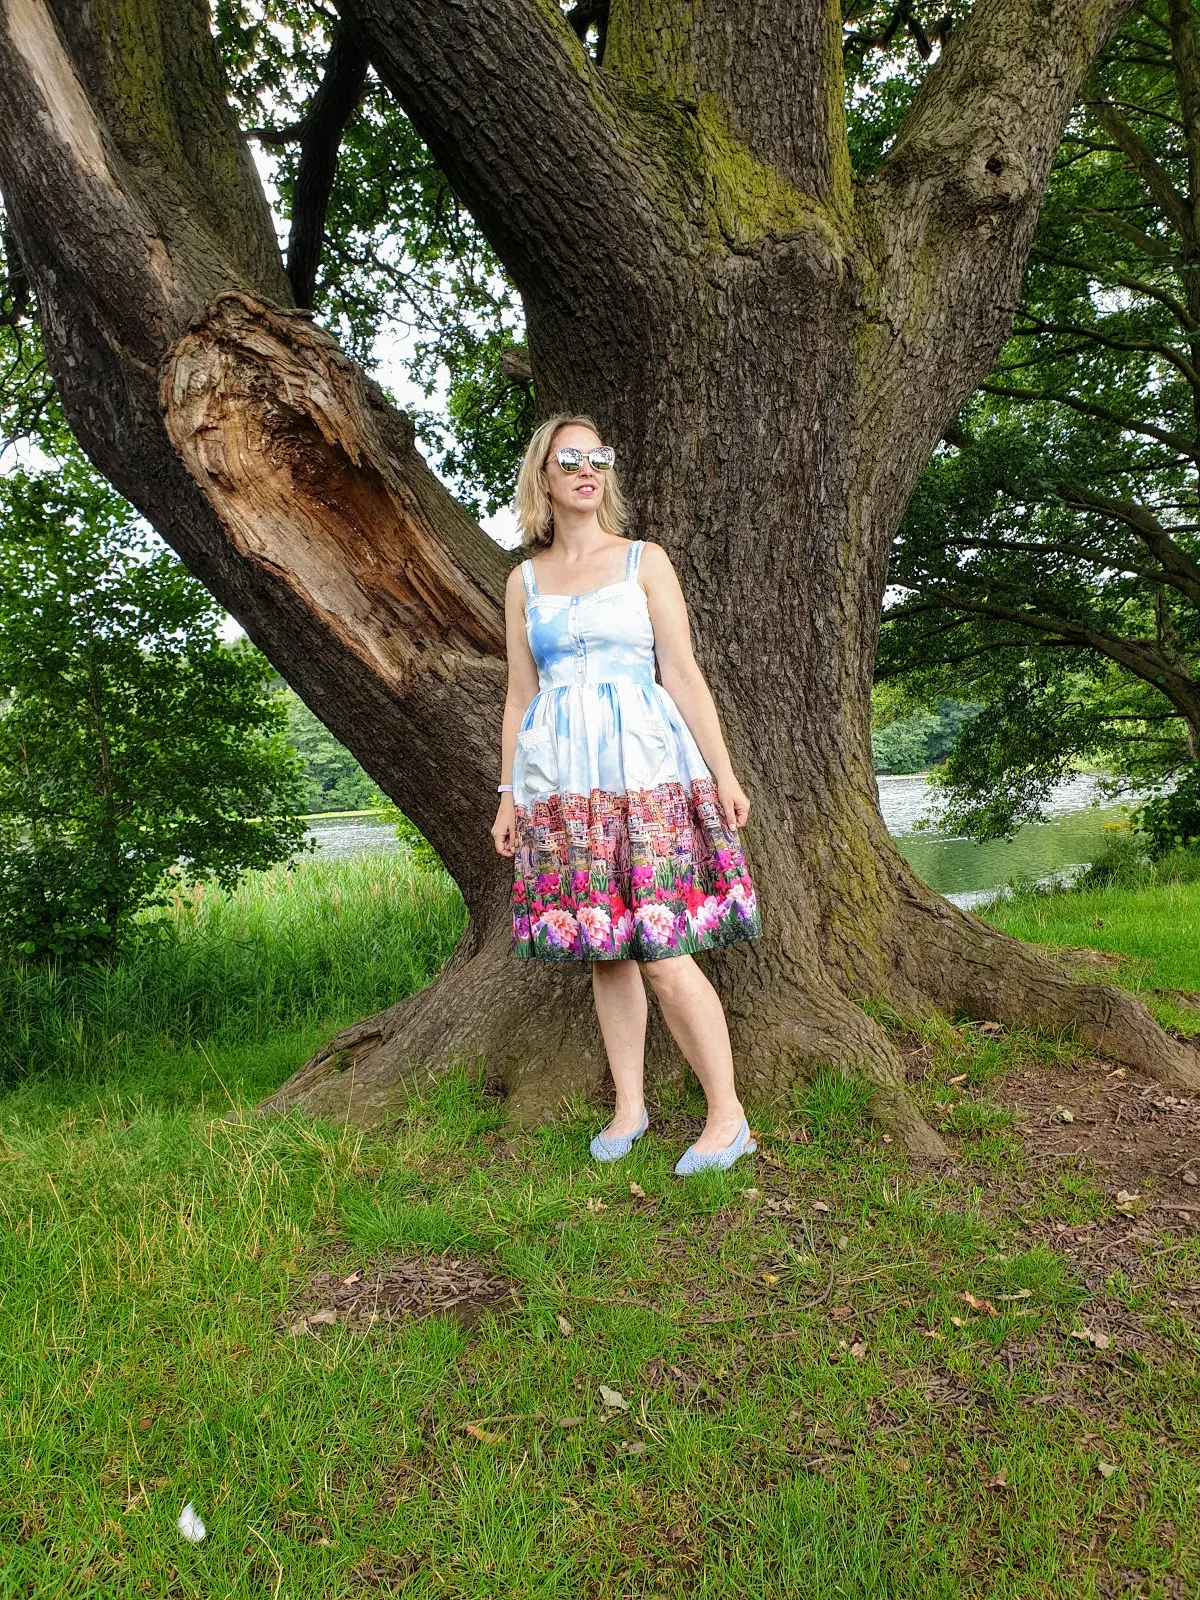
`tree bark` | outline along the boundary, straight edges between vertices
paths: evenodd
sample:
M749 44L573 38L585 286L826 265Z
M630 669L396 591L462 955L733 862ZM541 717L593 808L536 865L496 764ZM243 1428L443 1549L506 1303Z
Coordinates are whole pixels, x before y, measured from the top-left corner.
M697 647L754 811L744 839L761 896L764 937L708 960L727 1007L742 1090L779 1101L818 1066L866 1075L876 1110L917 1152L943 1152L906 1093L897 1045L871 1011L923 1018L937 1008L1061 1031L1180 1087L1200 1087L1196 1050L1163 1034L1138 1000L1001 935L932 894L903 862L883 827L870 759L869 694L889 543L928 453L1004 341L1052 153L1074 92L1127 0L982 0L929 75L879 175L853 183L841 115L839 12L829 3L707 6L610 9L603 70L593 64L556 6L537 0L341 0L340 9L512 273L524 299L539 408L589 410L618 449L639 536L659 540L672 555L689 600ZM344 1033L265 1104L385 1122L410 1082L462 1058L481 1061L521 1120L602 1086L606 1069L584 972L512 959L508 913L509 866L489 845L504 680L501 602L507 559L441 489L414 448L411 426L290 300L265 208L224 100L200 0L145 5L152 44L120 31L113 6L0 0L0 186L39 299L49 356L73 425L95 463L151 519L312 707L431 840L466 896L470 928L446 971L421 995ZM648 1053L653 1078L679 1074L681 1063L655 1014Z

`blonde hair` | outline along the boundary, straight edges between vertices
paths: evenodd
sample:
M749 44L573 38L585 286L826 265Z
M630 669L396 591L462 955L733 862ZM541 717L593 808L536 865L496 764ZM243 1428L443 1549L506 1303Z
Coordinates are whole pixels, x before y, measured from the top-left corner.
M603 437L593 420L589 416L560 413L550 417L536 428L525 451L518 474L513 506L523 537L522 549L533 550L549 548L553 541L553 515L544 473L556 434L567 426L582 426L591 429L599 439ZM620 490L615 466L604 473L604 489L596 515L598 524L606 532L622 537L628 521L628 508Z

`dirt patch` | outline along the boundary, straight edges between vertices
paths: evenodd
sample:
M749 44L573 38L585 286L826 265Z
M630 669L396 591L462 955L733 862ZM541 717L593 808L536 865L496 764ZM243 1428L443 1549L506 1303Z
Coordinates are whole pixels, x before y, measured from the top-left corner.
M1084 1160L1114 1194L1123 1191L1140 1195L1139 1209L1176 1228L1200 1228L1200 1098L1172 1094L1148 1076L1095 1059L1083 1059L1069 1065L1035 1062L1014 1069L992 1085L989 1097L1012 1111L1028 1156L1045 1159Z
M402 1258L371 1268L365 1267L346 1272L321 1272L308 1279L288 1320L288 1333L320 1333L323 1328L338 1325L364 1332L377 1324L416 1320L440 1314L452 1315L463 1327L470 1327L487 1311L507 1312L519 1309L520 1303L514 1285L483 1260L446 1255L430 1258Z

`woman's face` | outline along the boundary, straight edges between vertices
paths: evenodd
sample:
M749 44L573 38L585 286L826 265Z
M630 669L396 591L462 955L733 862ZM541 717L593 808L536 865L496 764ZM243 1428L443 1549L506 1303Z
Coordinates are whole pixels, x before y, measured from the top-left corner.
M593 468L587 458L586 451L604 443L594 431L584 426L570 425L559 430L553 438L548 459L543 470L555 513L570 510L586 512L597 508L605 491L605 474ZM575 473L563 472L554 453L567 445L576 448L585 453L581 468Z

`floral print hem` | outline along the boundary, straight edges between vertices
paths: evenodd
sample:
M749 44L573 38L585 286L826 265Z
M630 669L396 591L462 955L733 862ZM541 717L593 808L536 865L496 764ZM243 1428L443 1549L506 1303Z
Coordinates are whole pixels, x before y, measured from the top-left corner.
M762 934L754 887L736 830L727 827L712 777L691 779L689 795L681 782L667 782L650 789L615 792L595 788L588 795L554 792L529 806L516 805L517 856L512 899L513 945L517 956L552 961L630 959L647 961L712 949Z

